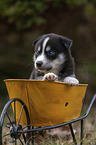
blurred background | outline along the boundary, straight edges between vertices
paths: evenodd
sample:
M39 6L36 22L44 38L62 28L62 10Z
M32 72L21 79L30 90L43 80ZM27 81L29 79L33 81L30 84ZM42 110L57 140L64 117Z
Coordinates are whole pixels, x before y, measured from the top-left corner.
M73 44L71 48L73 57L75 58L76 75L80 82L81 83L88 83L87 95L85 101L86 107L92 98L93 94L96 93L96 36L96 0L31 0L0 0L0 111L8 100L8 95L3 79L28 79L32 70L33 66L33 57L34 49L32 46L32 42L39 36L48 33L56 33L68 37L73 40Z

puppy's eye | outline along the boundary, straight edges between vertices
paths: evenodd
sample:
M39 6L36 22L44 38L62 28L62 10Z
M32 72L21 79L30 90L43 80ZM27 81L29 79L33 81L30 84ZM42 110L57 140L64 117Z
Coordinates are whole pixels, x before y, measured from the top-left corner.
M55 52L54 51L50 51L46 53L49 53L47 54L51 56L55 55Z
M37 52L34 54L39 55L39 51L35 51Z

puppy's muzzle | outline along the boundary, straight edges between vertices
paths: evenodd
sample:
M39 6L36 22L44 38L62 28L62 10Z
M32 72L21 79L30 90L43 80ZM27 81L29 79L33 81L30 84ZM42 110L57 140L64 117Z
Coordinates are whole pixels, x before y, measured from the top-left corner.
M52 68L53 67L48 64L44 65L42 61L37 61L36 64L37 69L41 70L41 71L45 70L43 71L47 70L45 71L50 71Z

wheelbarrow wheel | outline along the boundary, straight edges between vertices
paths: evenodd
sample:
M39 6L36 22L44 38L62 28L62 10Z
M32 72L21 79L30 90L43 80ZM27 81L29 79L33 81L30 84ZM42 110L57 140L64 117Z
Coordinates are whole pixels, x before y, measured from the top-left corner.
M30 129L30 119L28 111L26 106L22 100L18 98L14 98L10 100L9 100L5 106L2 112L0 120L1 121L0 124L0 145L7 144L14 145L12 144L17 145L22 145L24 144L29 145L30 137L30 132L26 133L20 133L19 130L22 131L20 130ZM19 103L20 103L21 107L19 118L17 121L16 117L17 112L16 108L16 104ZM22 112L26 113L24 117L26 118L27 125L21 125L20 122L22 116Z

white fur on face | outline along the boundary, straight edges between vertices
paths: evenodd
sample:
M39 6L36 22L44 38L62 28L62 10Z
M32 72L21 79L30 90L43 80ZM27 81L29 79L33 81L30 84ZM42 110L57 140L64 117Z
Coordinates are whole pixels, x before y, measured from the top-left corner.
M47 52L51 50L52 49L48 46L46 49Z
M43 58L43 56L42 56L44 53L45 48L47 43L50 38L48 37L46 37L43 42L43 46L42 53L39 57L38 55L38 60L36 58L34 54L33 59L35 63L36 66L36 62L39 61L41 61ZM41 49L40 44L38 47L38 51L42 50ZM40 57L42 58L39 58ZM39 60L39 59L40 59L41 60Z
M43 45L41 46L43 46L41 55L39 55L36 59L36 61L34 58L35 63L35 67L37 70L45 73L52 72L56 74L58 74L59 71L61 66L65 61L66 59L65 60L65 55L63 53L59 54L57 58L53 60L48 59L45 54L45 47L47 52L48 50L49 52L50 48L49 46L46 48L47 43L50 38L48 37L46 37L43 42ZM38 68L36 64L38 61L42 61L43 63L41 67L42 68ZM46 71L47 69L48 68L53 68L49 71ZM40 49L40 46L37 48Z
M46 62L46 56L44 55L44 51L47 43L50 38L48 37L46 37L43 42L43 46L42 53L40 56L38 56L36 60L34 59L35 63L35 67L37 70L36 62L37 64L37 60L38 61ZM37 48L40 49L40 46ZM35 59L35 56L34 57Z
M57 58L55 60L51 61L50 60L50 64L52 67L51 73L52 72L58 75L58 73L62 64L66 61L66 59L64 55L65 54L60 53L62 54L59 54Z
M40 45L38 48L38 51L42 50L41 49Z
M50 38L48 37L46 37L43 42L43 48L42 52L43 54L47 43Z
M57 55L59 56L54 60L52 60L46 59L48 58L44 55L46 54L43 54L38 57L37 58L35 62L35 68L42 72L49 73L47 72L52 72L58 75L58 73L62 64L64 63L66 59L65 58L64 54L60 53L62 54ZM42 67L44 69L42 70L38 69L36 65L37 60L38 61L42 61L43 63ZM48 67L52 67L52 69L50 71L46 71L47 66Z

